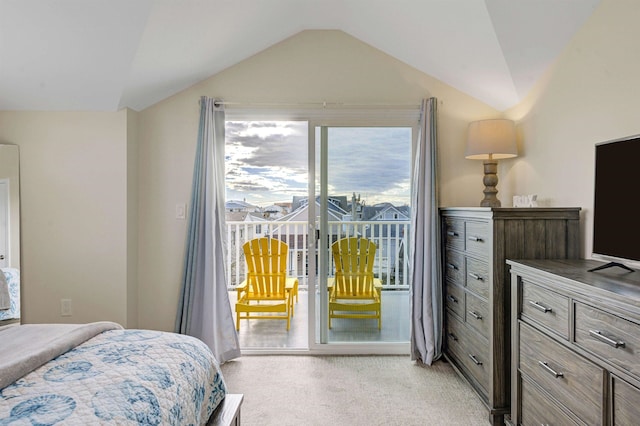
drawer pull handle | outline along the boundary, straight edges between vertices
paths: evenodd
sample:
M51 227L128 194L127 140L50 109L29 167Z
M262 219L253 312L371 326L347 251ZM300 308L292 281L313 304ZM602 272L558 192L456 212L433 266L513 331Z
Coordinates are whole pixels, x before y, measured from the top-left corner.
M547 307L543 305L536 301L529 301L529 304L536 309L537 309L544 313L551 312L552 312L552 308Z
M473 311L469 311L469 314L475 318L475 319L480 320L482 319L482 316Z
M458 267L455 265L451 263L447 263L447 267L450 269L454 270L458 270Z
M484 279L480 276L474 273L469 273L468 275L474 279L480 281L484 281Z
M476 242L483 242L483 239L479 237L474 236L470 236L469 235L468 240Z
M455 334L451 333L448 333L449 338L450 338L455 341L458 341L457 335L456 337Z
M447 231L447 235L449 236L456 237L460 235L456 232L452 231Z
M474 355L470 354L468 354L469 358L477 365L483 365L482 362L477 359Z
M589 334L597 340L598 340L606 344L615 348L620 348L618 347L624 348L625 346L625 342L612 339L602 334L600 331L596 330L589 330Z
M458 303L458 299L451 295L449 295L448 294L447 299L450 301L454 303Z
M542 367L556 378L562 377L564 376L563 373L559 372L557 372L550 367L547 363L543 361L539 361L539 365L542 366Z

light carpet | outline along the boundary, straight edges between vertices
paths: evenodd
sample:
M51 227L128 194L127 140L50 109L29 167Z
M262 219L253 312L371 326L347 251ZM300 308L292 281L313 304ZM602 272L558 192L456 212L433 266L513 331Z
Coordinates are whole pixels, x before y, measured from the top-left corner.
M229 392L245 394L241 415L242 424L246 426L291 425L354 425L444 425L485 426L489 424L488 411L468 384L456 374L451 365L443 361L437 361L431 366L425 366L410 360L408 356L354 356L246 355L222 365L222 370Z

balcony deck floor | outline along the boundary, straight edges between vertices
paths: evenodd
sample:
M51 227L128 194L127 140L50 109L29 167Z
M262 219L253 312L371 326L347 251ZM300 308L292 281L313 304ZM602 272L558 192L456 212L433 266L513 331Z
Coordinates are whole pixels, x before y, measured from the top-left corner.
M382 291L382 329L378 331L376 319L332 319L332 328L329 332L329 342L340 342L361 343L376 342L405 343L409 341L410 333L410 307L408 291ZM304 290L299 290L299 300L295 305L290 330L287 332L285 321L279 320L242 320L238 334L241 349L273 349L284 350L289 349L296 350L308 348L308 292ZM230 291L229 296L235 319L235 311L236 291ZM316 325L316 336L318 335L319 325Z

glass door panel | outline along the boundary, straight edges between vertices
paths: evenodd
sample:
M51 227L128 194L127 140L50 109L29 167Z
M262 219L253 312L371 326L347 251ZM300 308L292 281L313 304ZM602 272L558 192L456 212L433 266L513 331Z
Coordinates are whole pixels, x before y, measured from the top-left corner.
M238 334L240 345L244 353L254 351L283 351L309 348L308 327L309 322L308 311L309 244L308 181L308 123L304 121L227 121L225 126L226 202L227 250L227 277L231 307L234 314L238 286L242 286L247 274L247 267L242 245L251 239L264 237L280 239L288 244L287 267L287 276L298 278L298 291L294 298L293 313L289 330L286 329L286 320L241 319Z
M412 127L323 127L319 126L315 128L316 150L316 186L319 190L319 268L316 303L316 343L324 344L356 345L360 346L405 343L409 342L409 276L407 252L410 220L410 191ZM330 291L337 269L331 250L332 244L346 237L364 238L374 243L376 247L373 269L374 281L380 293L381 313L381 328L376 318L358 318L374 311L364 311L355 303L368 303L364 300L336 301L351 304L354 310L344 309L333 313L329 330L329 313Z

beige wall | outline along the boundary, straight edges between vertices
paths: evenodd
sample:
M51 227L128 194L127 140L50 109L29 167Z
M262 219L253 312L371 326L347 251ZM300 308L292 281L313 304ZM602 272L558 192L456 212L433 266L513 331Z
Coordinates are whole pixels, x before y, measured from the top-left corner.
M140 282L139 326L146 328L173 329L181 277L187 221L175 219L175 204L189 202L199 115L198 99L203 95L222 98L234 102L290 102L411 103L418 105L423 97L436 96L439 101L440 166L443 183L443 204L462 205L481 199L481 163L463 159L463 141L468 121L480 118L497 117L499 112L339 31L305 31L203 82L140 113ZM448 189L452 186L460 188L454 191Z
M508 182L516 194L536 193L546 206L577 206L582 208L583 256L591 257L592 238L594 167L594 144L604 141L640 133L640 51L636 42L640 39L640 27L637 23L640 16L640 2L632 0L604 0L591 18L573 39L550 72L523 103L507 113L518 121L523 144L522 156L513 160L513 168L501 178ZM625 208L622 199L620 208Z
M0 112L0 142L20 145L22 265L22 317L24 322L81 322L103 320L113 320L127 325L127 161L127 111L113 113L14 112ZM72 300L72 317L60 317L60 302L63 298Z

